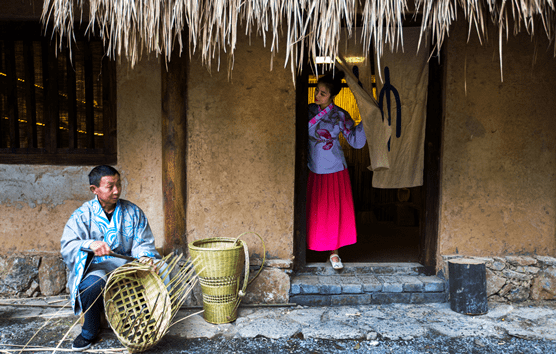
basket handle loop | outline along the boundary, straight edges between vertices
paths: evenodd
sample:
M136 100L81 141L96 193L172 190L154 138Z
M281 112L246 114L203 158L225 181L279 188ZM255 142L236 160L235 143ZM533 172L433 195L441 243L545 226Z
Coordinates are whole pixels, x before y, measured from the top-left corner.
M250 281L248 280L249 276L249 263L250 265L247 243L243 241L243 245L245 256L245 270L244 281L242 289L238 293L238 298L236 303L231 313L234 313L237 309L242 299L246 294L246 289L249 284L259 275L263 268L266 258L266 250L264 241L262 237L258 234L254 232L247 231L239 235L234 241L234 245L238 243L240 237L246 234L252 233L259 237L262 243L263 249L263 259L261 265L259 269L255 275ZM227 317L230 318L230 316Z
M249 276L249 255L248 248L246 242L243 242L243 246L245 255L245 270L244 283L242 289L238 294L239 297L237 306L240 300L246 293L246 289L249 284L259 275L263 268L266 258L266 250L264 241L262 237L257 233L248 231L241 234L235 239L234 244L236 244L242 236L250 233L258 236L262 243L263 249L263 259L261 265L259 269L255 275L251 280L248 280Z
M249 284L254 281L255 278L259 275L262 270L263 269L266 258L266 250L264 241L262 237L258 234L257 233L248 231L241 234L236 238L235 242L236 244L239 239L239 238L246 234L250 233L256 235L261 241L263 248L263 259L261 265L259 269L255 275L248 283ZM249 256L247 247L244 241L244 248L246 264L245 269L246 267L246 275L245 279L248 279L249 261ZM243 289L245 291L246 287L245 285Z

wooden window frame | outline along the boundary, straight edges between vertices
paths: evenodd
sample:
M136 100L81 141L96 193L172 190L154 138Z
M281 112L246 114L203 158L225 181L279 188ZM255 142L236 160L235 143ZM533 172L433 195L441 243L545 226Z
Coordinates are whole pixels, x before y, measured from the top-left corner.
M28 112L26 125L27 147L20 147L18 109L16 85L18 78L11 74L6 81L6 101L9 120L9 133L10 147L2 147L8 144L0 144L0 164L91 165L117 163L117 124L116 81L116 63L104 56L102 60L102 148L95 148L93 102L92 84L94 79L92 68L93 63L89 43L99 39L90 39L76 31L76 41L84 52L86 131L86 147L78 148L77 137L77 116L75 104L76 100L76 80L68 48L64 49L67 57L67 85L75 89L68 89L68 122L69 146L60 147L60 114L57 72L59 63L56 54L57 48L50 31L45 34L44 30L38 22L1 21L0 26L0 39L4 41L6 67L2 69L0 61L0 72L15 72L15 54L13 50L15 41L23 41L25 76L25 99L25 105ZM44 93L43 112L46 129L44 133L44 146L37 148L36 107L33 66L29 64L33 55L32 41L41 42L42 52L42 69ZM73 56L77 46L72 43Z

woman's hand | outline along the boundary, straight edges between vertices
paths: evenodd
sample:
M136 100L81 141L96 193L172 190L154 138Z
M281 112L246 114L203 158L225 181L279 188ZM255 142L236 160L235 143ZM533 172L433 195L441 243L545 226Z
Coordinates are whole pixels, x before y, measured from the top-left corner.
M103 241L94 241L90 246L89 248L94 251L95 256L105 256L110 254L111 250L107 243Z

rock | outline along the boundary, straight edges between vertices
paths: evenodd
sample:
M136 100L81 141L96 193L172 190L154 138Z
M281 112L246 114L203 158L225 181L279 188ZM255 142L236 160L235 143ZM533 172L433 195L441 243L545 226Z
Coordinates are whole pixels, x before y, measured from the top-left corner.
M514 290L515 286L512 282L508 283L499 291L499 295L503 297L507 295L509 293Z
M490 296L499 292L506 283L506 278L496 275L496 273L489 269L486 269L487 291L487 296Z
M288 269L292 269L293 267L293 261L288 259L274 259L268 260L269 259L265 260L265 267L274 268ZM262 262L262 259L258 258L257 258L250 261L250 266L260 266Z
M39 268L38 277L41 293L46 296L50 296L57 295L64 291L66 286L66 267L60 256L45 256L41 258L41 263Z
M509 269L506 269L502 271L502 273L506 278L518 280L523 281L532 279L532 276L527 274L520 273Z
M367 332L366 339L369 340L375 340L377 338L378 334L376 332L372 331L368 333Z
M487 268L492 270L495 271L499 271L503 270L506 266L506 263L495 259L494 258L491 262L487 262L486 265Z
M506 294L506 297L509 301L517 303L522 302L528 299L530 294L530 290L529 286L518 286L520 287L515 287L510 291Z
M493 263L493 258L489 257L473 257L471 258L480 261L482 261L488 268L489 264Z
M246 303L264 303L271 304L286 303L289 301L290 281L290 277L282 269L274 268L264 268L254 281L247 287L246 295L243 301Z
M493 295L488 297L488 301L497 302L507 302L507 301L504 297L497 295Z
M25 297L29 297L38 296L39 292L39 283L38 283L34 280L33 280L30 286L25 293Z
M284 320L272 318L260 318L256 321L236 324L238 332L237 333L240 338L251 338L262 337L274 339L284 338L282 337L290 338L301 332L301 325L294 323L290 323Z
M537 274L540 270L538 267L530 266L517 266L515 269L516 272L522 273L533 274Z
M23 295L31 285L33 281L37 279L40 260L40 257L36 256L13 256L4 258L0 257L3 260L0 263L0 295L7 296L13 296L19 294Z
M556 267L550 267L538 273L538 275L533 281L531 291L531 298L534 300L551 300L556 299Z
M556 266L556 258L547 256L535 256L536 259L541 263L546 266Z
M537 259L533 258L534 257L520 256L506 256L505 258L511 265L518 266L528 266L537 264Z

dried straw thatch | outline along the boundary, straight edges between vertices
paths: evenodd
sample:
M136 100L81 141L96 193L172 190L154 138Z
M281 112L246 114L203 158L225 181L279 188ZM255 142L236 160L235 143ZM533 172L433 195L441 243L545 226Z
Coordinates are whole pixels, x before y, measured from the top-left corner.
M555 20L555 4L553 0L414 0L415 12L409 13L406 0L163 0L44 0L42 23L54 27L60 47L64 37L73 38L74 20L83 17L84 12L89 14L88 30L103 38L108 55L112 58L126 57L132 66L136 63L144 49L148 52L162 55L168 60L175 46L182 52L184 48L182 33L188 33L189 54L200 51L203 62L209 69L214 58L220 63L221 51L228 55L230 68L233 68L233 57L239 29L244 28L248 36L255 34L263 37L266 46L268 36L272 55L278 52L281 35L285 36L286 66L288 61L293 75L302 68L304 47L308 48L311 56L321 55L335 57L338 52L338 43L342 26L350 33L356 22L356 15L360 15L363 21L361 39L366 49L372 45L379 59L386 44L392 50L402 44L402 20L418 12L422 15L422 34L432 31L432 43L439 49L449 32L450 24L457 19L458 10L462 12L469 24L469 34L474 29L482 42L486 37L486 27L489 20L498 28L500 44L509 35L512 24L514 34L523 30L534 36L536 27L541 27L551 42L554 38Z

